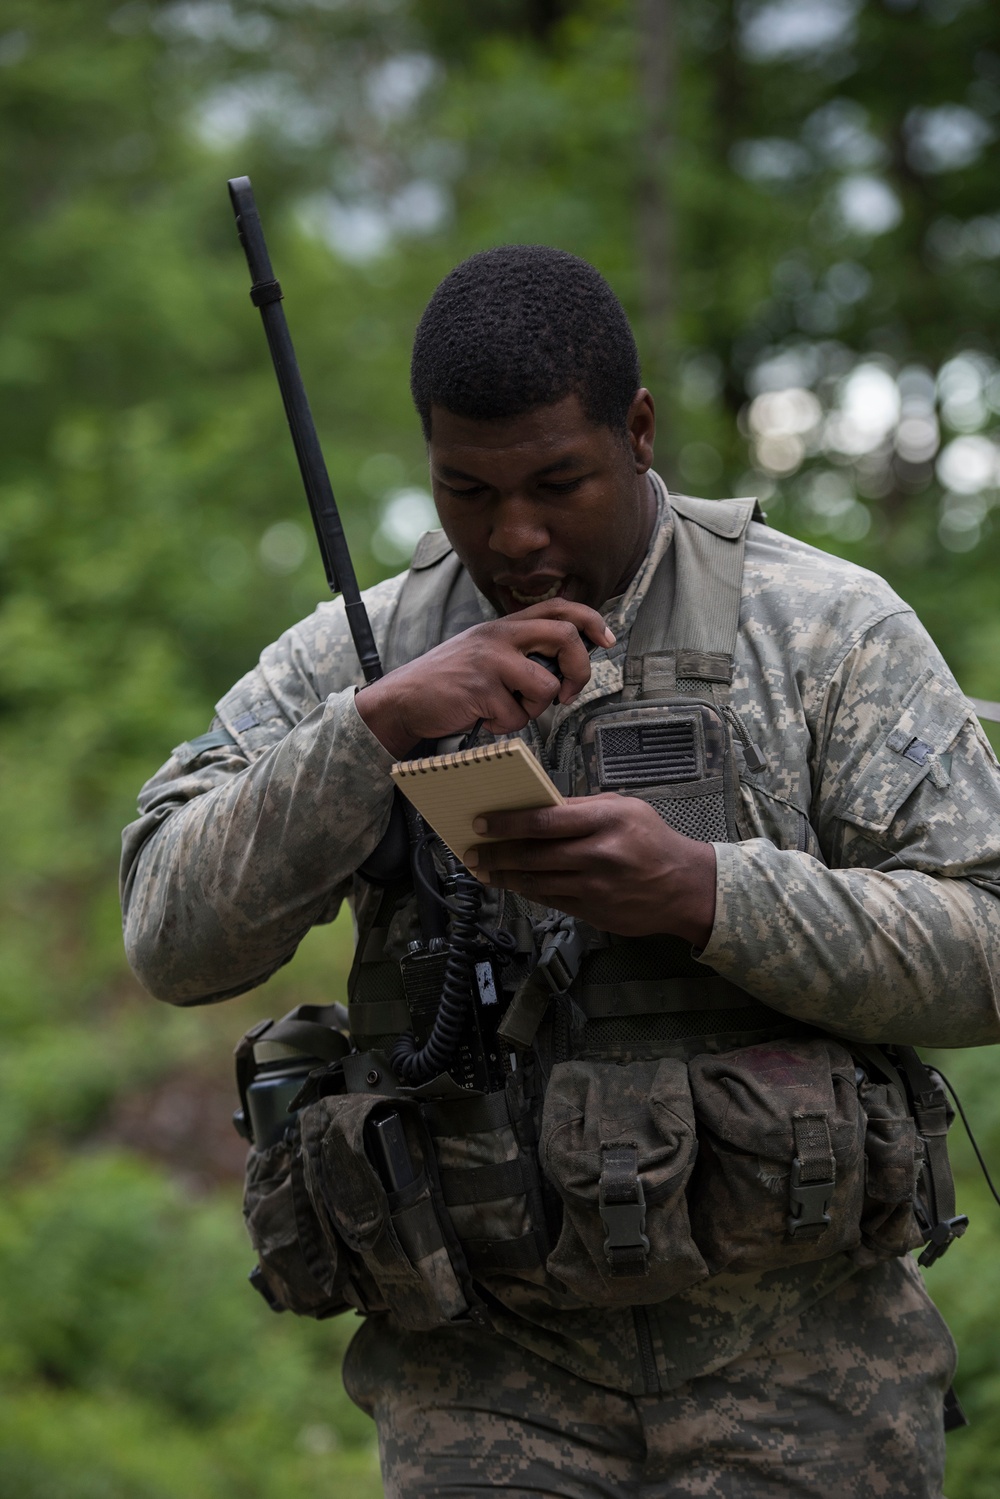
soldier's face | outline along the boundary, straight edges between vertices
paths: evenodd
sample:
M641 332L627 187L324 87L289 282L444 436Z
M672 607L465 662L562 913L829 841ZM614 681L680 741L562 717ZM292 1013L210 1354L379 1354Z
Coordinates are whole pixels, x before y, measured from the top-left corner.
M443 527L473 581L501 615L559 596L597 608L625 589L645 554L655 515L655 495L647 475L653 459L654 413L649 392L638 391L628 417L628 438L587 420L576 394L510 419L473 420L433 406L429 455L434 496Z

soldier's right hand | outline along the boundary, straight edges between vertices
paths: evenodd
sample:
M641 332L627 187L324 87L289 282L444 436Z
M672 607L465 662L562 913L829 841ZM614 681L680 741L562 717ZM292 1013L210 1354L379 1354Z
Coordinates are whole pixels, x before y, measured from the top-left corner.
M590 680L590 661L584 635L594 646L611 647L615 639L601 615L588 606L556 598L473 627L357 692L357 712L385 748L396 757L406 756L420 740L442 738L468 730L481 718L484 728L494 734L516 733L555 701L570 702ZM527 658L532 652L556 659L562 676L561 684L547 669Z

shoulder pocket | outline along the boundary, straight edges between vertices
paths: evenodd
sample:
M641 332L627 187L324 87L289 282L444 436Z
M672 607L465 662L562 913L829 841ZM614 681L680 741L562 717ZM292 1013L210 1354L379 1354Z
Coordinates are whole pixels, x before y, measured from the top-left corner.
M927 776L944 775L937 767L939 757L947 750L970 715L970 706L953 684L936 676L931 668L927 668L904 700L898 721L878 744L844 802L835 812L838 817L858 827L875 832L884 832L903 803ZM939 780L938 784L947 785L947 780Z

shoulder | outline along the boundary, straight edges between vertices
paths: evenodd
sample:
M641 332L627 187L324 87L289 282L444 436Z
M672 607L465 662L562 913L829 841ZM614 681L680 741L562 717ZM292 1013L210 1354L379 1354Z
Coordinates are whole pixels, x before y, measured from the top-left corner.
M753 640L755 651L778 650L786 661L800 663L814 679L828 680L852 649L867 635L884 621L903 615L916 623L912 610L878 574L754 521L747 530L741 630Z

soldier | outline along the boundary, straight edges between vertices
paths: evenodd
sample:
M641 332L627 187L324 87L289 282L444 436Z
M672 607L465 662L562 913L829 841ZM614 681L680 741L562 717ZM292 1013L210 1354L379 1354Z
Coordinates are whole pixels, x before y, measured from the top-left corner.
M417 331L411 377L443 530L422 539L409 572L365 594L387 675L364 687L338 600L286 632L220 703L210 733L180 747L141 792L139 820L125 830L122 887L127 950L138 977L158 997L183 1006L219 1000L261 984L346 897L354 904L360 943L351 983L351 1031L369 1071L345 1067L346 1093L302 1110L302 1151L263 1155L260 1178L296 1158L311 1198L326 1201L325 1309L349 1304L369 1313L344 1363L348 1392L377 1421L387 1495L512 1494L940 1499L943 1468L942 1399L953 1375L954 1347L907 1251L919 1242L911 1205L921 1149L881 1045L970 1046L1000 1039L995 997L1000 911L1000 769L967 701L912 611L876 576L769 529L750 501L708 502L669 495L653 469L654 413L624 311L596 270L562 251L514 245L471 257L437 288ZM364 1237L344 1185L368 1180L360 1132L371 1090L405 1099L386 1076L393 1037L408 1024L408 993L392 979L414 936L413 894L364 877L391 815L390 765L422 742L460 734L481 719L485 735L521 734L575 793L560 808L484 816L485 842L464 856L485 889L485 917L519 948L523 977L504 1017L514 1057L505 1092L457 1098L445 1078L400 1106L430 1184L421 1200L376 1196L394 1226ZM556 931L578 935L576 973L555 998L532 982L531 964ZM295 1306L287 1249L299 1221L265 1267L274 1300ZM528 652L558 659L559 684ZM939 1204L943 1240L961 1229Z

